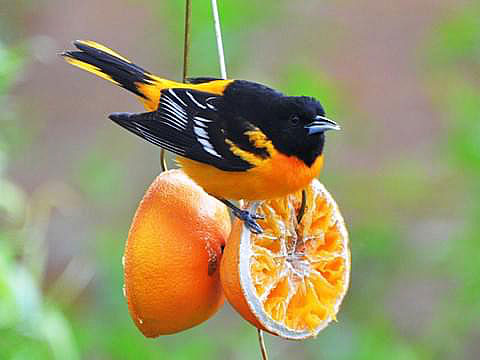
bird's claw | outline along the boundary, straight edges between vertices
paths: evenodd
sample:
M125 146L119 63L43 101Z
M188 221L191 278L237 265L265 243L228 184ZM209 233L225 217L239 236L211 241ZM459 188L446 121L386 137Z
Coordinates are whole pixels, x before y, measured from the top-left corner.
M266 217L263 215L252 213L249 212L249 211L238 209L238 211L234 210L233 212L236 217L243 221L246 227L252 232L256 234L260 234L263 233L263 229L261 227L255 220L259 219L263 219Z
M248 216L250 217L245 220L244 219L244 223L247 227L252 233L259 234L263 233L263 230L261 226L255 221L251 215Z
M263 220L267 217L266 216L262 214L258 214L252 213L254 214L250 214L253 219Z

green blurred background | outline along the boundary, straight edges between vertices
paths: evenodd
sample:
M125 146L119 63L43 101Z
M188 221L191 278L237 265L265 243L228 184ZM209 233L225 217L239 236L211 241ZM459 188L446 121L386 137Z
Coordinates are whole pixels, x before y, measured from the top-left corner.
M329 115L343 126L342 133L328 133L325 170L320 179L336 198L350 227L353 262L351 287L337 320L315 339L293 343L268 336L266 340L271 359L480 359L480 2L459 0L389 1L276 1L219 1L229 77L258 80L290 94L318 96ZM146 188L159 172L159 150L124 131L105 117L113 111L141 111L141 106L134 97L104 81L68 66L55 54L76 39L93 39L119 51L145 68L172 79L181 77L184 1L82 0L1 0L0 5L0 359L259 359L256 331L226 305L215 317L195 328L179 334L152 340L145 339L130 320L122 293L122 252L131 218ZM209 0L193 1L191 76L217 76L218 65Z

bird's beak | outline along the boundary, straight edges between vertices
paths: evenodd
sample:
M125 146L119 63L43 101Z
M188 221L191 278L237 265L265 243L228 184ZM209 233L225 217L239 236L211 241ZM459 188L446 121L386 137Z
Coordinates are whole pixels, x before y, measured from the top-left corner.
M312 135L317 133L326 131L331 130L341 130L341 127L335 122L334 121L322 116L318 115L317 115L314 120L314 121L304 126L308 130L308 135Z

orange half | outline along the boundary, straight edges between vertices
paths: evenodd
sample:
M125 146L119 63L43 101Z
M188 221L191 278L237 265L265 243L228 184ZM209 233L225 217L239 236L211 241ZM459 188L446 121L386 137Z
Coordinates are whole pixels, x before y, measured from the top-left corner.
M297 218L302 202L302 193L298 192L283 198L250 204L249 209L266 217L258 222L265 232L261 234L253 234L239 221L235 222L222 259L221 268L221 279L226 297L235 309L247 320L259 328L288 339L303 339L315 336L333 320L336 320L336 315L348 288L350 272L350 252L348 246L348 233L342 216L333 198L318 180L314 180L306 189L306 201L304 214L299 224Z

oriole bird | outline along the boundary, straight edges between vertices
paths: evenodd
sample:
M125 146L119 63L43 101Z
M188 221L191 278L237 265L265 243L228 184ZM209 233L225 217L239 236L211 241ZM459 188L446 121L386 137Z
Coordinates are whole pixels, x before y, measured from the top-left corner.
M278 91L254 82L242 80L224 80L206 77L189 79L189 83L180 83L160 78L145 70L108 48L92 41L74 41L74 45L79 51L66 51L61 54L68 63L95 74L120 86L139 96L148 112L140 113L112 113L109 118L124 128L146 140L177 155L177 160L185 172L208 193L220 199L233 210L234 215L242 219L252 231L262 232L255 219L260 218L234 206L227 199L263 200L283 196L305 188L313 178L318 176L323 164L324 131L341 129L335 122L325 117L324 109L315 98L303 96L286 96Z

